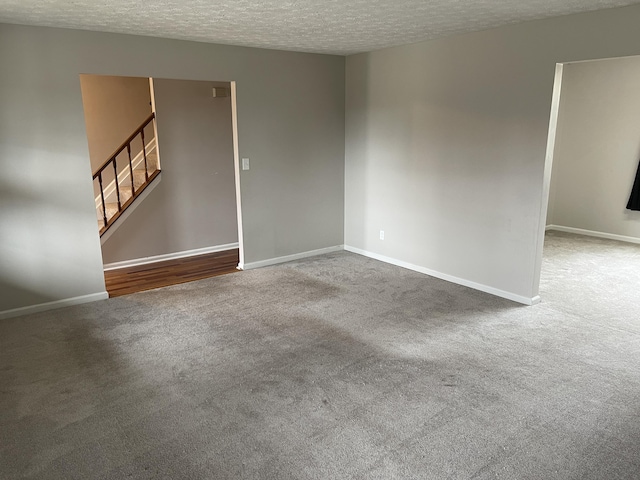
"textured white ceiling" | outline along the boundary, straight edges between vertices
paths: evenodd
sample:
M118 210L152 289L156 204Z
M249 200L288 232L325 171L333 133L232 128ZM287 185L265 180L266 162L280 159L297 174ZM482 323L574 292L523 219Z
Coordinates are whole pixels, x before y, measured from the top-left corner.
M640 0L287 0L221 0L54 0L0 0L0 23L11 23L83 29L267 48L346 55L425 40L457 33L481 30L507 24L567 14L640 3Z

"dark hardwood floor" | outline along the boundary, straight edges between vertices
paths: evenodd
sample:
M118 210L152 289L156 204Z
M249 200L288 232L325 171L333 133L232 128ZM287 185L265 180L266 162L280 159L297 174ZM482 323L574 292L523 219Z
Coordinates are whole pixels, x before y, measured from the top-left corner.
M176 284L183 283L229 273L238 272L237 267L239 260L239 249L225 251L144 265L113 270L105 272L106 287L110 297L114 297Z

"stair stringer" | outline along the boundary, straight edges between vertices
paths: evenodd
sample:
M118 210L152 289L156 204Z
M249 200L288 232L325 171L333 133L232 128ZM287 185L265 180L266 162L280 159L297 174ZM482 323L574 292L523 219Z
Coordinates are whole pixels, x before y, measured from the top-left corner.
M133 212L159 184L161 182L162 172L161 172L149 183L146 186L140 194L135 199L120 215L109 227L102 235L99 239L102 246L109 238L126 220Z

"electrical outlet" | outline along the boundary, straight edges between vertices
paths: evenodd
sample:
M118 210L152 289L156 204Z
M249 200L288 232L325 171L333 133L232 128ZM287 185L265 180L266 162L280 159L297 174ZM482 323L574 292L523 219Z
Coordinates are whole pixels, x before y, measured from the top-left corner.
M380 240L384 240L385 236L385 234L384 230L380 230L380 236L379 234Z

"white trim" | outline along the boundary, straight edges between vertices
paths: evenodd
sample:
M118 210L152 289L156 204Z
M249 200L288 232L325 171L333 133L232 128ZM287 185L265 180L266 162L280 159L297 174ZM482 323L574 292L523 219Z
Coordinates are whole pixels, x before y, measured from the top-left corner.
M532 287L532 292L538 293L539 291L542 266L544 243L545 227L547 220L549 205L549 199L551 191L552 170L557 138L558 121L562 91L563 71L564 65L558 62L555 68L555 72L553 88L545 157L541 198L535 243L535 250L534 267Z
M540 302L540 297L536 295L532 298L519 295L492 287L474 282L419 266L406 262L350 246L346 245L343 247L347 251L368 257L377 260L421 273L453 283L474 289L526 305L534 305Z
M113 198L109 198L115 194L115 178L103 189L104 193L105 203L116 200ZM130 176L130 169L126 168L128 165L127 163L118 174L118 186L128 186L124 184ZM145 148L147 156L156 151L156 158L159 158L159 153L157 150L157 145L155 137L149 141ZM134 171L143 163L144 159L143 153L141 150L132 160L132 168ZM95 199L96 209L100 208L102 204L101 197L99 194ZM159 167L159 159L158 161L158 169ZM129 187L130 185L130 179L129 181Z
M0 320L31 314L38 313L59 308L87 303L95 301L104 300L109 298L108 293L105 291L102 292L75 297L49 302L23 307L4 311L0 311Z
M577 228L554 225L546 225L546 231L556 231L576 234L606 239L619 241L636 244L640 244L640 238L620 235Z
M336 246L328 247L320 249L279 257L239 265L239 268L246 270L264 267L288 262L305 258L344 250L344 245L338 245Z
M238 132L237 103L236 81L230 81L231 103L232 140L233 144L234 166L235 193L236 195L236 205L237 223L239 250L239 269L243 269L244 261L244 239L243 232L241 192L240 163Z
M238 243L232 243L184 251L141 258L107 264L104 265L104 271L116 270L117 269L154 263L162 261L178 259L218 252L238 248Z
M154 139L156 139L155 148L156 146L156 157L157 163L156 165L157 169L161 169L159 147L158 143L157 118L156 103L155 98L154 81L151 76L149 79L149 85L151 101L151 106L152 112L155 117L153 122L152 122L154 130Z
M601 58L589 59L564 62L564 65L577 64L591 62L598 62L603 61L616 60L633 58L637 58L640 56L636 55L628 55L626 56L609 57Z

